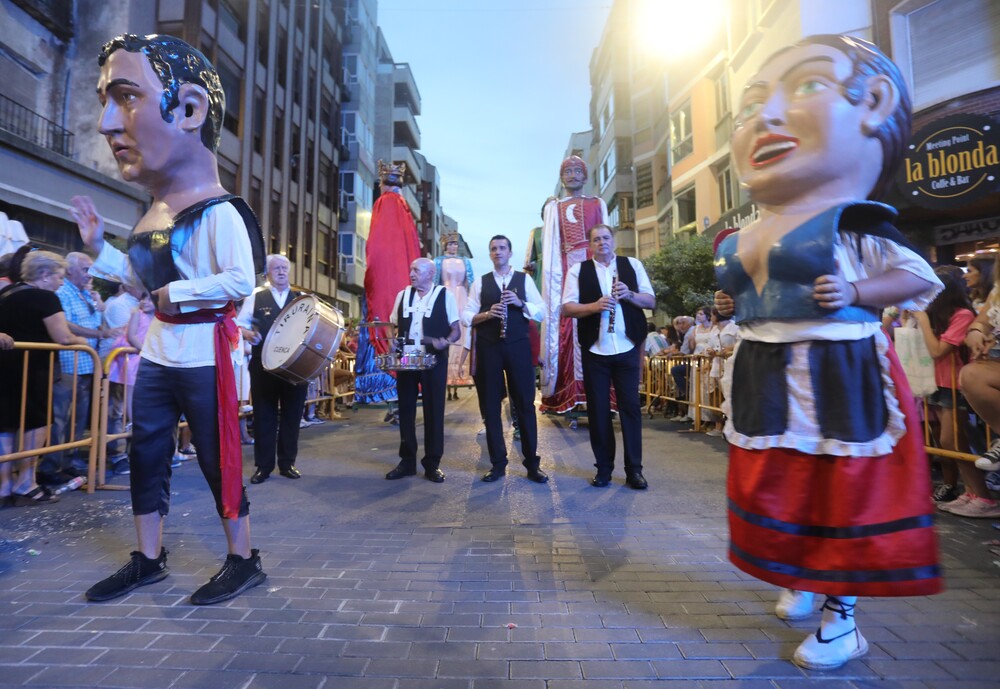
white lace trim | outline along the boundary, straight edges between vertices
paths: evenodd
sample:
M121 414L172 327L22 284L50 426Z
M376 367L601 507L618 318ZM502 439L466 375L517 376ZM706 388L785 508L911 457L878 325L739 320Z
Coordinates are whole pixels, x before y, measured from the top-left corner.
M879 456L889 454L906 432L905 417L899 405L896 387L889 373L888 341L880 330L874 337L888 414L886 429L876 438L864 443L849 442L837 439L824 438L818 434L818 425L811 423L813 432L803 432L799 429L794 429L792 416L796 409L811 408L811 401L791 398L794 391L808 388L809 381L789 379L789 429L780 435L768 436L749 436L737 432L732 425L731 396L734 366L727 366L722 379L724 398L722 409L726 417L724 432L726 439L732 444L745 449L756 450L783 448L795 450L806 454L854 457L865 456ZM792 347L810 347L810 342L792 343ZM736 345L732 358L734 362L742 342ZM810 424L797 424L804 427Z

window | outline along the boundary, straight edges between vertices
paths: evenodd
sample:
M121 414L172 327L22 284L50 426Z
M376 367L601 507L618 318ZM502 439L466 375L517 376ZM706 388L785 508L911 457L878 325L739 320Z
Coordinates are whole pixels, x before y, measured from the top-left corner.
M224 127L233 133L238 135L241 100L241 76L237 68L229 64L228 60L220 59L217 63L217 69L222 87L225 93L226 103L224 119Z
M306 188L309 193L314 193L315 174L314 167L315 144L312 140L307 142L307 155L304 163L306 171Z
M354 254L354 241L355 235L352 233L341 233L339 236L340 254L348 265L353 264Z
M613 143L601 164L599 170L599 184L602 189L606 186L608 182L614 175L616 171L616 145Z
M281 248L281 216L280 212L281 206L281 200L278 192L272 192L270 215L270 227L265 231L265 236L270 236L270 248L269 253L274 254L282 253Z
M696 195L694 186L690 186L676 195L675 200L677 211L676 216L679 229L696 222Z
M332 121L334 110L332 96L324 89L321 94L320 107L320 133L323 138L334 142L331 132Z
M893 31L893 45L898 55L893 56L903 69L905 75L908 61L913 94L913 105L915 111L963 93L975 85L976 90L996 86L1000 80L1000 47L997 43L997 28L1000 24L1000 4L994 0L948 0L928 3L894 22L894 28L901 27L899 41Z
M319 164L319 182L317 192L319 202L327 207L332 208L334 204L332 203L334 191L332 187L332 164L325 156L321 156Z
M345 84L358 84L358 54L344 55L344 63L343 67L344 79Z
M651 162L636 167L636 204L637 208L645 208L653 205L654 200L652 166Z
M292 127L290 147L289 148L291 154L290 163L290 176L292 181L297 183L299 180L299 169L305 164L300 155L300 128L298 124L293 124Z
M735 199L732 169L727 164L716 176L719 191L720 209L720 213L725 213L735 207Z
M313 245L313 236L312 217L311 213L306 212L304 217L303 234L303 268L311 268L311 261Z
M282 27L278 27L278 33L276 63L276 81L283 89L286 85L286 81L288 44L287 31Z
M250 193L249 204L251 208L258 217L259 218L263 208L262 202L261 181L256 178L251 178L250 187Z
M614 116L614 91L613 88L609 91L608 99L602 110L600 122L600 128L599 132L602 136L613 120Z
M269 19L270 10L267 2L260 2L258 5L257 28L257 57L258 61L262 66L267 67L268 61L270 29L271 23Z
M220 25L224 26L234 33L239 39L244 40L244 23L241 14L229 0L219 0L218 5L218 16ZM238 4L245 7L245 3Z
M279 170L283 169L284 153L284 119L282 111L277 111L274 122L273 161L273 167Z
M330 237L330 228L320 224L318 229L317 238L317 269L320 274L330 277L334 277L333 264L333 258L335 258L332 252L333 243Z
M715 81L716 120L720 121L731 113L731 109L729 91L729 81L727 68L723 68L723 71Z
M297 253L296 248L298 233L298 213L296 204L292 203L289 206L287 241L287 257L292 262L296 262L296 257Z
M296 105L301 103L302 87L303 53L296 48L293 60L293 71L292 76L293 82L292 87L293 101Z
M259 90L255 90L252 138L253 151L259 154L263 155L263 141L265 122L265 97L263 92Z
M693 152L693 137L691 129L691 103L689 100L677 110L671 114L670 124L671 146L672 159L674 164Z
M347 203L354 202L355 182L355 173L351 172L340 172L340 185L341 191L345 194Z

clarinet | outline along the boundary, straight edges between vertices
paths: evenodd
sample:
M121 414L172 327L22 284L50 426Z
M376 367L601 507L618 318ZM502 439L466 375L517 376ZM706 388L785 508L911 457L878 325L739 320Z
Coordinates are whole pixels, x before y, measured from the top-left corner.
M501 317L499 337L502 339L506 339L507 323L507 312L508 308L506 302L503 302L502 294L506 290L509 277L509 272L508 275L504 277L501 290L501 297L503 308L503 313Z
M607 330L608 333L612 333L615 331L616 309L612 308L610 312ZM615 287L618 281L617 272L617 266L615 266L612 277L611 296L615 295ZM617 298L616 303L617 305Z

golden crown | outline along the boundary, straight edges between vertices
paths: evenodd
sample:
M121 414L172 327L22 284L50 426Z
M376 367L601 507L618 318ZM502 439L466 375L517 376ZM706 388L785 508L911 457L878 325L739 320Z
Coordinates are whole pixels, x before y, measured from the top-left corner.
M383 183L387 182L395 184L401 185L405 176L406 166L405 162L397 164L392 163L386 164L381 158L377 164L378 174L379 178Z

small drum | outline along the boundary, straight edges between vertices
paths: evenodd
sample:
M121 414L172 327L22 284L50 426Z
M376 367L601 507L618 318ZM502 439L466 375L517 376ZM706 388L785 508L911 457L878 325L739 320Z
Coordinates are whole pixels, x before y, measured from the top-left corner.
M376 365L380 370L387 371L413 371L426 370L434 367L437 360L436 355L432 354L410 354L389 353L376 356Z
M296 384L305 383L319 376L336 355L345 330L343 315L339 310L323 302L313 295L302 295L285 305L275 320L263 343L261 363L264 369L289 382Z

